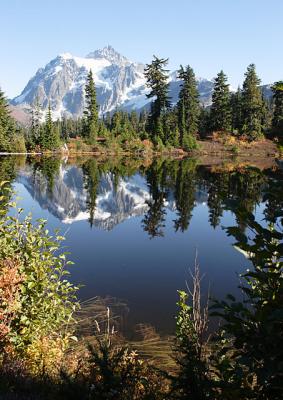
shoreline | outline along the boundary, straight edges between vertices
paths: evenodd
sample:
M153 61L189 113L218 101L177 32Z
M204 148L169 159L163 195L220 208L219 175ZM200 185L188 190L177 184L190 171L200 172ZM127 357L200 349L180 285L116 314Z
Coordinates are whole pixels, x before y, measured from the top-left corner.
M105 156L109 157L116 156L123 156L127 157L136 156L143 158L147 158L159 156L172 156L177 158L196 157L207 157L232 158L262 158L269 159L282 158L282 155L276 144L270 140L266 139L261 141L249 143L235 143L228 144L217 141L200 140L198 141L199 149L190 151L186 151L180 148L170 149L165 149L161 151L111 151L111 149L101 150L86 150L74 151L74 149L58 151L26 152L0 152L0 156L18 155L25 156L65 156L69 157L80 156Z

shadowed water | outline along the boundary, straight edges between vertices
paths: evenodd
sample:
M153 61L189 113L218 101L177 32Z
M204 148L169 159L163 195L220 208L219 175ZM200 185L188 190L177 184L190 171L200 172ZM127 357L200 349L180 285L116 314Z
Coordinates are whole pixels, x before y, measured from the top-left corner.
M59 228L66 237L65 245L71 253L70 258L76 263L71 269L70 281L82 285L79 293L80 299L84 300L95 296L110 297L126 303L121 328L128 334L137 323L152 324L159 332L170 333L174 328L174 316L176 312L177 290L186 288L186 280L190 280L189 270L193 268L196 251L201 268L204 292L210 287L211 297L223 298L228 292L241 296L237 289L239 281L238 274L250 265L248 257L233 246L233 238L228 237L224 227L239 225L244 232L245 224L237 221L237 210L243 208L253 213L259 221L266 217L270 222L277 208L282 206L282 171L277 167L262 169L247 166L215 165L202 165L196 160L152 160L115 159L103 161L93 158L61 160L55 158L31 159L5 157L0 159L0 180L10 180L20 197L19 204L27 212L31 212L35 218L47 218L49 231Z

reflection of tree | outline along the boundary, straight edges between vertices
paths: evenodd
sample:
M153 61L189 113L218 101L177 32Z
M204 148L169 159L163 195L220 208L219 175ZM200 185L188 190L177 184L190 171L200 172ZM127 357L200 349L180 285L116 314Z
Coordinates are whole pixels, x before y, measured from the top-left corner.
M158 236L164 236L163 228L165 227L165 218L166 212L164 208L164 198L162 192L158 197L152 198L152 200L147 202L149 209L147 213L146 213L142 222L144 231L148 233L151 238Z
M58 174L60 169L61 161L59 158L51 157L44 157L39 160L33 160L31 161L33 165L34 174L34 176L38 170L46 180L47 184L47 190L48 194L52 199L55 180L55 178Z
M91 227L92 227L94 218L95 209L96 207L97 189L99 182L99 172L96 159L92 158L85 162L82 167L84 175L85 183L85 188L87 192L87 201L86 199L87 208L89 212L89 222Z
M230 172L229 171L213 172L210 170L202 171L202 179L207 190L208 196L209 218L210 223L214 228L220 224L220 219L225 209L229 209L235 212L239 208L244 209L248 212L252 213L255 207L260 201L262 196L261 194L266 180L264 174L259 170L255 168L247 168ZM239 225L244 231L245 227L242 221L238 221Z
M238 171L230 175L229 180L229 186L224 200L226 208L231 209L236 215L236 220L238 224L239 228L241 228L242 232L246 229L246 225L244 219L238 219L237 214L237 209L244 209L248 213L253 213L257 204L259 204L262 198L262 191L266 180L264 174L259 169L253 168L247 168L241 171Z
M194 160L184 160L179 163L179 167L176 180L175 191L175 198L178 217L179 218L174 221L175 231L181 230L182 232L188 229L189 224L192 217L192 212L194 208L195 204L196 178L196 166Z
M146 175L151 197L151 200L147 202L149 208L142 221L143 230L148 233L151 238L158 236L164 236L163 228L165 227L165 217L166 213L164 205L165 195L165 189L164 191L165 184L164 180L166 177L163 173L163 163L161 163L156 159L147 171L146 170Z
M208 193L208 200L207 204L209 208L209 220L210 224L214 229L220 224L220 220L222 216L223 212L223 202L219 194L218 188L216 185L212 185Z
M266 207L264 213L265 219L271 223L275 223L280 217L283 225L283 200L282 181L283 177L282 170L273 171L272 175L268 181L268 184L263 197L263 201L266 201Z
M15 163L16 161L14 156L1 156L0 159L0 181L8 181L10 182L14 180L16 175L15 170Z
M12 184L12 182L15 178L16 176L15 161L16 163L15 157L11 156L12 157L2 157L4 156L0 157L0 182L8 181L4 188L11 188ZM5 201L4 199L5 204L9 201L12 194L9 190L5 191ZM2 201L0 199L0 206ZM3 193L0 193L0 197L1 195Z

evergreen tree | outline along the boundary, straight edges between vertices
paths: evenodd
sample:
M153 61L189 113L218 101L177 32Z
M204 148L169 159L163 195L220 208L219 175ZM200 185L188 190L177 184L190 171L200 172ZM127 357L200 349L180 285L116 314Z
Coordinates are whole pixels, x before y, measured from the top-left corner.
M138 134L139 128L139 120L138 115L136 111L132 111L130 115L130 121L132 129L135 134Z
M229 84L227 84L227 77L222 70L218 74L214 81L214 88L212 96L212 103L210 117L210 127L212 131L229 131L231 128L231 110L230 101Z
M11 149L11 145L14 134L15 135L16 131L16 127L14 121L10 115L10 113L8 107L8 103L3 93L0 88L0 151L10 151Z
M279 134L281 139L283 138L283 81L280 81L275 83L272 87L273 95L274 110L273 113L272 126L274 133Z
M242 123L242 95L240 87L238 87L237 92L231 94L231 100L232 120L232 126L233 132L237 134L238 135L241 129Z
M52 120L51 108L50 103L49 103L44 126L41 130L40 143L40 147L44 150L48 150L50 151L58 149L58 148L60 144L60 137L58 128L55 126Z
M114 135L115 137L121 134L122 132L122 118L121 111L115 111L112 117L111 122L111 131Z
M185 70L182 65L178 72L178 78L182 80L181 89L179 93L179 100L177 105L178 113L178 122L180 134L180 144L183 145L185 136L195 137L198 130L200 112L199 97L196 81L195 75L193 70L189 65Z
M164 116L163 121L163 129L164 139L166 143L167 144L174 147L178 147L179 145L179 141L180 135L178 127L178 117L177 113L175 109L173 109Z
M168 71L164 68L168 63L168 59L161 59L154 56L153 60L151 64L146 65L145 72L145 76L147 80L147 85L151 90L149 94L147 94L147 98L156 98L151 104L151 108L149 117L148 122L148 128L151 135L152 139L156 144L157 138L164 139L163 124L162 117L170 107L170 100L168 94Z
M210 128L210 111L209 109L204 107L205 106L201 106L200 110L199 125L199 132L201 136L201 137L205 137L208 135Z
M148 135L146 131L147 121L148 118L146 110L143 110L140 114L139 118L138 127L138 132L139 136L142 140L147 139L148 139Z
M84 134L90 143L95 143L97 137L98 129L98 107L96 97L96 91L92 73L91 69L87 77L87 82L85 88L86 110L84 111L85 121L85 125Z
M247 69L247 71L245 74L245 79L243 84L242 99L242 134L245 134L251 141L261 137L263 132L262 119L263 104L262 99L262 95L260 87L260 80L257 75L254 64L250 64Z

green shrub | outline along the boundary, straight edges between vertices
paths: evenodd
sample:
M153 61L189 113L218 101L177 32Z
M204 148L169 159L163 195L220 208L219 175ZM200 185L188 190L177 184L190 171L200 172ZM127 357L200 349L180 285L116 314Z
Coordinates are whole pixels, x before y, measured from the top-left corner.
M78 306L76 299L76 288L65 278L68 273L66 266L72 263L66 260L66 254L61 249L61 242L65 239L57 232L52 237L46 228L46 222L42 219L33 224L31 214L21 219L22 209L17 210L15 216L6 215L7 204L2 206L0 213L0 261L2 266L7 266L7 261L11 260L18 266L17 271L21 279L17 301L18 305L13 317L9 324L8 349L13 351L14 355L27 361L30 365L30 370L45 370L63 356L64 349L69 345L72 334L70 326L74 321L73 314ZM1 192L5 192L5 185L1 184ZM11 202L8 207L16 206Z
M185 151L189 151L196 150L198 149L198 145L196 139L191 135L185 135L183 139L183 146L182 146Z
M17 135L15 135L12 140L12 146L11 151L13 152L24 153L26 152L26 148L24 136L19 134Z

